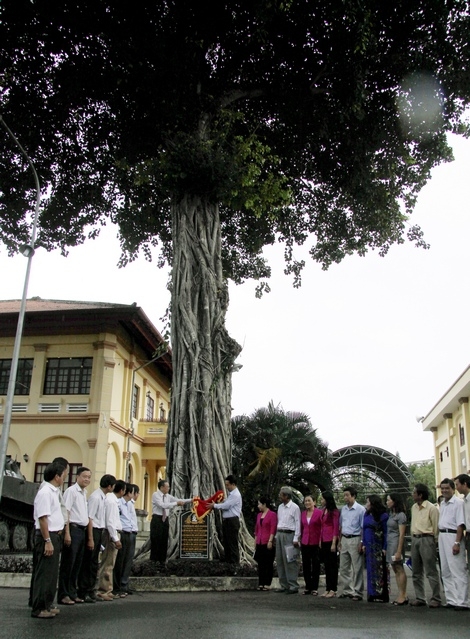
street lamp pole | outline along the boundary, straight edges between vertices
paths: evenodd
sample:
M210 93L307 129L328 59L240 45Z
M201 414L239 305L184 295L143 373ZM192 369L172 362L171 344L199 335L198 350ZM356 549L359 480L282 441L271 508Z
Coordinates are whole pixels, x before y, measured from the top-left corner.
M125 475L127 483L129 480L129 469L130 447L130 440L134 433L133 421L134 405L134 394L135 374L139 371L165 355L168 351L168 345L164 343L160 346L164 347L164 351L160 353L161 347L157 348L157 354L151 360L147 361L132 371L132 377L130 393L129 425L129 430L127 438L127 444L126 467Z
M3 421L2 432L0 439L0 501L2 496L3 486L4 468L8 444L10 430L13 401L15 390L20 348L24 322L27 294L32 260L35 250L34 251L39 213L40 199L41 194L40 189L40 185L37 173L31 160L22 146L5 122L0 114L0 122L26 159L33 173L37 192L35 210L31 235L30 243L20 246L19 250L27 259L27 265L17 327L11 364L10 374Z

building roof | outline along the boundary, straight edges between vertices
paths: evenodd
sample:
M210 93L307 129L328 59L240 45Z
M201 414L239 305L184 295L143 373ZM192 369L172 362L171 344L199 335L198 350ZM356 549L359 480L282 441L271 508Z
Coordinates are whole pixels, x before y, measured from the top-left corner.
M26 311L31 312L68 310L89 309L116 308L125 308L136 307L135 303L131 305L116 304L100 302L94 302L67 300L45 300L39 297L34 297L26 301ZM14 313L19 312L21 300L0 300L0 313Z
M433 428L437 428L444 418L444 415L452 413L458 410L464 398L470 397L470 365L462 373L452 385L436 403L422 420L423 430L429 431Z
M97 302L57 300L43 300L37 296L26 301L26 308L23 332L24 336L34 336L84 334L108 332L118 332L124 335L132 353L133 345L137 345L147 353L150 360L153 353L166 342L141 308L134 303L130 305ZM15 337L21 300L0 300L0 337ZM172 373L171 348L167 352L154 363L171 381Z

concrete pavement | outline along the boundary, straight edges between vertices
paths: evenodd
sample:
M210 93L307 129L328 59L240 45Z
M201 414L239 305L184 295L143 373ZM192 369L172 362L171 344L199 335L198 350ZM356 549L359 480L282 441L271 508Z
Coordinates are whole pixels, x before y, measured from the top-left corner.
M54 619L32 619L27 604L27 593L26 589L4 588L0 590L0 639L147 639L151 638L180 639L285 639L295 637L323 639L388 639L392 636L401 639L454 639L467 636L470 622L470 613L460 613L444 608L433 610L427 608L397 607L390 605L296 595L288 596L271 592L246 591L242 592L166 593L137 593L124 599L107 602L60 607L61 613Z

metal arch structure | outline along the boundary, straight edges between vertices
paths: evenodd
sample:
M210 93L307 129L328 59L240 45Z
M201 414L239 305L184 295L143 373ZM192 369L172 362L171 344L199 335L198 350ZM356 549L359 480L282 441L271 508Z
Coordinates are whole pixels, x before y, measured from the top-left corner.
M412 475L407 466L395 455L383 449L368 445L355 445L339 449L332 454L332 474L333 480L340 480L343 475L354 476L359 483L363 477L390 492L402 495L409 495Z

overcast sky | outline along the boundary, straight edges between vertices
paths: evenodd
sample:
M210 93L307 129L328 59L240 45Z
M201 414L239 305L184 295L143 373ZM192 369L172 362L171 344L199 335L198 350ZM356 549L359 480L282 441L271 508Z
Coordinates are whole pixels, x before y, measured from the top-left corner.
M233 376L233 415L248 414L272 400L287 410L307 412L319 434L333 450L355 444L371 444L399 454L404 461L427 459L433 455L432 434L423 432L415 417L425 415L470 362L468 349L470 208L470 141L452 137L456 162L438 167L421 194L411 222L421 224L431 250L416 249L408 243L393 248L384 259L373 253L363 258L353 256L325 272L307 258L301 289L293 289L291 280L283 274L282 247L272 247L265 252L273 266L272 292L259 300L255 298L253 281L231 289L231 300L227 320L230 333L244 348L238 360L244 367ZM101 238L71 250L67 258L38 249L33 259L28 297L100 301L129 304L137 302L159 330L169 298L166 288L167 274L142 258L124 269L116 268L120 252L114 229L105 229ZM23 257L8 258L4 251L0 252L1 298L21 299L27 260Z

